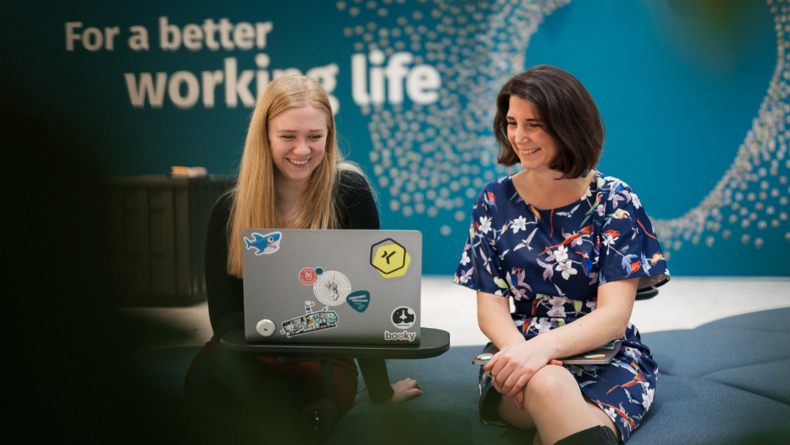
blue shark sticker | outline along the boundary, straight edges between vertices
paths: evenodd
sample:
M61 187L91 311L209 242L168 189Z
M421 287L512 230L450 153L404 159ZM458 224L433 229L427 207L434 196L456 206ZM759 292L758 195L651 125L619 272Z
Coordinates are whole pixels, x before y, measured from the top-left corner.
M370 300L370 292L363 290L351 293L347 296L346 300L352 309L360 313L364 312L368 307Z
M243 237L247 250L256 249L255 255L272 254L278 251L282 236L281 232L273 232L266 235L262 235L258 233L252 233L253 239Z

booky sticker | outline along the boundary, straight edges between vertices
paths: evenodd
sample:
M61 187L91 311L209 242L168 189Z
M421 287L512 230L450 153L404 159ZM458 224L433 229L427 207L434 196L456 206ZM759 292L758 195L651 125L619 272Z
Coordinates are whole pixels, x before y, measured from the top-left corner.
M324 271L318 278L313 285L313 292L317 299L328 306L336 306L341 305L346 302L346 298L352 291L350 280L343 274L337 271Z
M338 317L334 311L330 311L328 307L324 307L319 311L313 313L314 302L308 300L305 303L305 315L287 320L282 322L282 327L280 334L290 338L300 335L318 331L337 327Z
M350 294L346 297L346 300L352 309L360 313L364 312L367 309L370 302L370 292L363 290L357 291Z
M256 249L255 255L272 254L278 251L280 242L282 237L282 232L273 232L266 235L262 235L253 231L252 235L253 239L243 237L247 250Z
M388 341L404 341L413 342L416 337L416 332L403 331L399 332L394 332L384 331L384 339Z
M410 308L405 306L401 306L394 310L391 316L391 320L394 326L400 329L407 329L414 325L416 318L416 314L414 310Z
M404 246L389 238L372 245L371 250L370 264L385 278L401 277L407 272L411 259Z

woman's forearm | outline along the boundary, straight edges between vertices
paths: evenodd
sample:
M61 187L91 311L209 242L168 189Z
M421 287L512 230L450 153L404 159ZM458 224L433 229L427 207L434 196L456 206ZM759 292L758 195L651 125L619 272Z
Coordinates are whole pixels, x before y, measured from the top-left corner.
M478 323L481 330L489 339L495 345L500 349L512 344L525 341L523 336L513 322L510 311L508 299L498 296L478 291L477 294L478 318Z
M621 338L627 325L627 319L623 325L622 316L610 307L602 307L569 324L539 335L529 341L539 344L540 348L547 351L550 357L555 358L566 357L586 352L596 348L610 341Z
M631 315L638 279L631 279L604 284L599 289L598 308L590 313L569 324L542 334L530 340L539 343L542 348L546 348L552 358L561 358L589 351L615 339L619 339L625 334Z
M546 353L549 358L556 358L565 357L585 352L600 346L611 340L621 337L618 318L610 308L605 307L596 310L576 321L559 328L540 334L529 341ZM525 341L523 336L513 322L508 310L500 307L496 302L478 309L478 322L483 333L501 350L508 346Z
M599 288L598 308L580 319L561 327L541 334L529 340L533 346L537 346L551 358L567 357L594 349L612 340L621 338L625 333L630 317L636 290L636 278L605 284ZM524 341L524 337L512 321L507 299L478 291L478 323L483 333L501 350L508 346Z
M374 404L382 404L388 402L392 397L394 392L390 384L388 372L386 364L383 359L358 359L357 360L361 372L367 386L369 395Z

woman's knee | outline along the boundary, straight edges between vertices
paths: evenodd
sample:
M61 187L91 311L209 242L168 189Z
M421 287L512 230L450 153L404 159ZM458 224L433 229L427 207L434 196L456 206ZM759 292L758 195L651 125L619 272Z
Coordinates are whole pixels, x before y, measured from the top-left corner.
M561 366L547 365L534 374L525 387L523 391L525 405L530 404L544 404L548 401L556 400L559 398L566 397L570 394L581 393L575 379L571 373Z

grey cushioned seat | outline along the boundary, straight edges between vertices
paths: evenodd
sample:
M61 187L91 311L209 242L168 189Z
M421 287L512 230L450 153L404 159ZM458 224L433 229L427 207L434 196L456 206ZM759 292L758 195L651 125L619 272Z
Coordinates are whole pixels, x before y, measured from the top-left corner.
M642 338L651 348L660 368L655 407L645 423L629 442L633 444L659 444L680 442L718 444L765 443L790 444L790 389L788 385L790 370L790 307L735 316L709 323L692 330L669 331L645 334Z
M790 405L790 386L788 382L790 371L790 359L786 359L736 368L722 370L705 375L705 379L723 384L759 395L785 404Z
M659 375L674 375L692 377L699 377L722 370L786 359L790 359L790 339L790 333L732 329L710 328L702 327L692 330L669 331L645 334L642 339L650 347L655 359L659 365Z
M690 444L790 444L790 307L736 316L707 324L694 329L643 334L643 341L652 348L660 370L655 401L645 422L632 436L629 445ZM477 419L476 406L478 391L476 379L477 369L470 362L483 346L453 347L442 356L424 360L397 360L387 361L392 381L408 377L416 378L426 392L422 397L400 405L375 406L365 392L360 393L354 409L337 423L327 445L380 444L529 444L533 433L508 427L483 426ZM171 393L179 392L186 369L199 348L176 348L169 350L147 352L137 357L138 368Z
M790 315L790 308L777 309L750 313L727 318L708 323L697 328L698 329L741 329L755 331L782 332L790 333L790 323L788 319Z
M634 433L628 443L636 445L671 444L735 444L758 443L785 444L790 443L790 406L752 393L701 378L659 375L656 400L645 422Z

